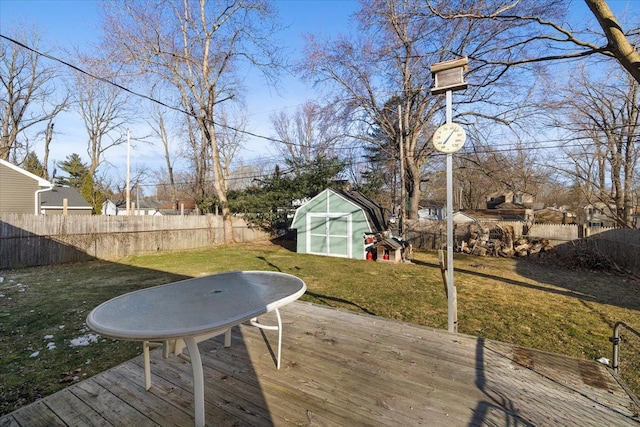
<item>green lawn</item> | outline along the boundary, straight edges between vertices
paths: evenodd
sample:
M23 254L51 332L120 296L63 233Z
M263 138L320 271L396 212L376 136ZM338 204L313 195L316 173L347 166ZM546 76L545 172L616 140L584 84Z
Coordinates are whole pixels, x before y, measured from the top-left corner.
M447 329L447 303L435 252L416 252L412 264L390 264L297 254L279 246L266 244L228 246L209 250L133 257L114 262L98 261L0 272L0 410L2 414L138 355L141 351L140 345L101 338L87 346L70 346L71 340L89 336L84 321L89 311L103 301L128 291L184 278L235 270L269 270L290 273L303 279L309 288L303 300L443 329ZM615 321L622 321L640 330L640 280L599 272L573 271L525 260L475 257L456 254L454 266L458 298L459 332L587 359L611 356L610 338ZM631 336L622 343L622 374L638 395L640 389L640 339Z

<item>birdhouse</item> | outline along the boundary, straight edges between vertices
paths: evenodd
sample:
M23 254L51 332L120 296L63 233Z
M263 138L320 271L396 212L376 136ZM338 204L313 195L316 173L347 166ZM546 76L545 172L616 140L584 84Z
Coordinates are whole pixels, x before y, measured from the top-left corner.
M464 80L464 73L467 69L468 59L467 57L457 59L438 63L431 66L431 71L434 83L434 86L431 90L432 94L439 94L451 91L466 89L468 84Z

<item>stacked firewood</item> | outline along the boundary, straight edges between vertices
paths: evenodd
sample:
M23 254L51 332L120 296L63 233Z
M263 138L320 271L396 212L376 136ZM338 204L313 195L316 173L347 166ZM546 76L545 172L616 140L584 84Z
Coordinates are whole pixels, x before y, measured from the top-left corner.
M525 236L515 239L513 227L509 226L503 227L498 226L488 227L475 223L469 226L469 231L466 239L462 240L459 249L465 253L482 256L521 257L544 254L552 250L553 248L548 239L538 238L530 238Z

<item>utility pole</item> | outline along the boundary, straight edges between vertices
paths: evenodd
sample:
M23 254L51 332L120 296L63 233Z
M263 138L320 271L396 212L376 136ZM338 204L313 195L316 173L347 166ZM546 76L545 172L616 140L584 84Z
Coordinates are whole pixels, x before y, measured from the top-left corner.
M127 128L127 148L126 181L126 207L127 215L131 215L131 206L130 201L131 196L130 191L130 132Z

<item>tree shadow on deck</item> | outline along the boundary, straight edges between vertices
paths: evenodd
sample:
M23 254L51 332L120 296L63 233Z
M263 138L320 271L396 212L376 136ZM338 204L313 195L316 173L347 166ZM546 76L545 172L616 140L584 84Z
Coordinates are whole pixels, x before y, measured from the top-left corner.
M475 427L485 425L490 425L489 420L493 422L500 421L500 425L518 427L516 426L531 427L536 427L534 424L522 418L514 402L501 391L489 386L486 374L485 346L486 342L484 338L478 338L476 346L476 385L490 400L479 402L473 411L473 417L469 424L469 427ZM496 417L501 419L496 420Z

